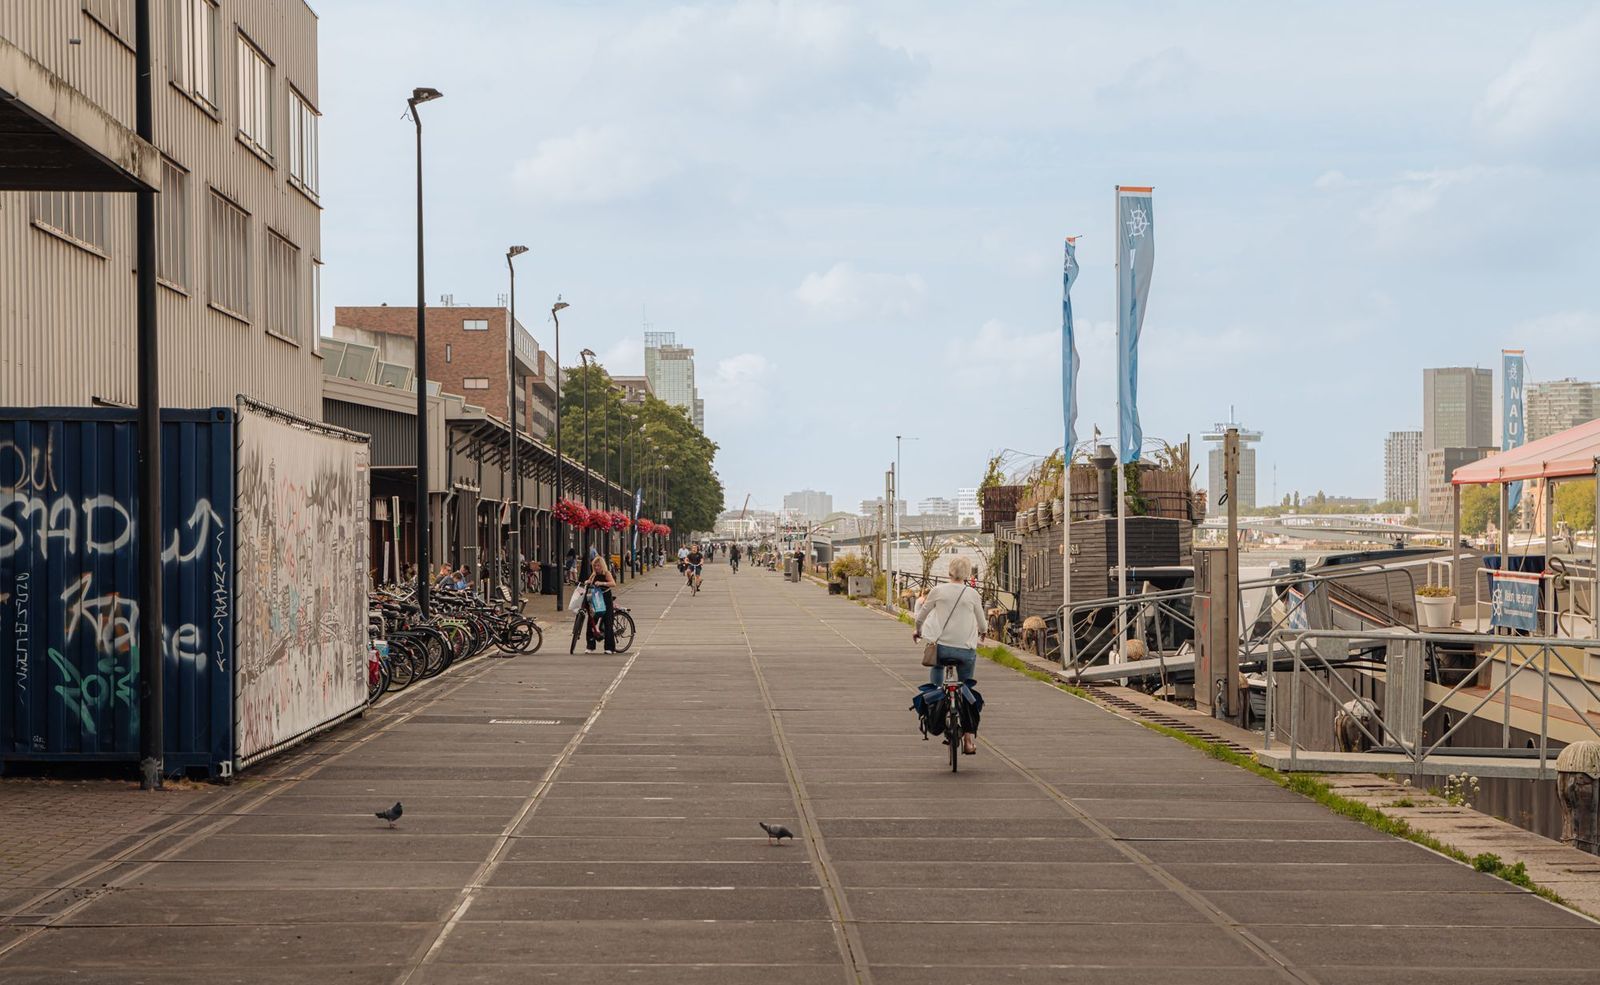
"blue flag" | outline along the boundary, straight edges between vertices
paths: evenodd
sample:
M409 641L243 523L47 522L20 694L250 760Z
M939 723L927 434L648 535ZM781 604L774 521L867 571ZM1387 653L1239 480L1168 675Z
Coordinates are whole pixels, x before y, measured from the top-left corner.
M1508 451L1522 445L1525 439L1524 420L1524 401L1525 367L1523 350L1503 350L1502 385L1503 422L1502 451ZM1509 484L1508 493L1509 512L1515 512L1519 505L1523 484L1520 480Z
M1124 464L1139 461L1142 443L1142 432L1137 405L1138 347L1147 301L1154 255L1152 189L1148 187L1117 186L1117 313L1119 429L1120 461Z
M1065 429L1064 461L1069 468L1077 441L1076 423L1077 413L1076 383L1079 369L1079 356L1076 348L1070 292L1078 274L1079 267L1075 257L1075 237L1068 237L1065 242L1065 256L1063 272L1063 293L1062 312L1063 324L1062 353L1063 365L1062 376Z

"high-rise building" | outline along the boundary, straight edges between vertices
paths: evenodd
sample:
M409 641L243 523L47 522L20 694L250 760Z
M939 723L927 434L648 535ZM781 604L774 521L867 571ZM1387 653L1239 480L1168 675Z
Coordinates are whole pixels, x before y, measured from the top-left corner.
M1425 451L1424 496L1421 505L1422 519L1437 523L1451 519L1452 501L1450 478L1456 469L1498 453L1498 447L1483 446L1475 448L1463 448L1449 447Z
M956 504L951 498L934 496L926 498L918 503L917 510L919 514L956 517L957 513Z
M646 331L645 336L645 369L648 382L655 395L666 403L684 409L699 430L704 430L704 403L699 397L695 382L694 349L676 344L675 333Z
M807 489L786 494L783 501L784 510L814 522L822 520L833 512L833 497L829 493Z
M977 487L962 487L957 490L956 513L959 526L978 526L981 521L981 508L979 503Z
M623 402L631 404L644 404L646 396L655 396L647 376L613 376L612 380L614 385L620 389L623 395Z
M1236 421L1216 423L1212 430L1202 436L1203 440L1215 443L1208 453L1208 486L1207 509L1213 515L1226 513L1224 461L1226 431L1231 428L1239 430L1240 448L1240 459L1237 483L1237 505L1240 512L1252 509L1257 505L1256 488L1256 450L1251 446L1262 439L1262 433L1245 428Z
M1478 448L1498 446L1498 435L1495 428L1496 413L1493 403L1493 370L1468 367L1424 369L1424 382L1422 453L1441 448Z
M1393 502L1417 502L1419 498L1419 469L1421 462L1422 431L1418 430L1391 431L1385 440L1385 500Z
M1527 391L1527 440L1531 442L1585 423L1600 417L1600 384L1568 378L1561 380L1531 384Z

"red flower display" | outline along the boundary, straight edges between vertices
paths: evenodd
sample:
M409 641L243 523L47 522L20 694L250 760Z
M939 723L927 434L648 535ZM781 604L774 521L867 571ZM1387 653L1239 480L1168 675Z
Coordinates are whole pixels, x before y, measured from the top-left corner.
M637 522L637 527L641 533L648 535L657 530L656 524L648 518L640 518Z
M554 516L563 523L569 526L580 528L587 527L590 523L590 512L580 504L573 500L563 499L556 504L552 511Z
M632 520L626 512L622 510L613 510L611 514L613 529L622 530L628 530L633 524Z
M603 510L594 510L588 512L588 525L590 529L599 530L607 530L612 529L613 517L611 513Z

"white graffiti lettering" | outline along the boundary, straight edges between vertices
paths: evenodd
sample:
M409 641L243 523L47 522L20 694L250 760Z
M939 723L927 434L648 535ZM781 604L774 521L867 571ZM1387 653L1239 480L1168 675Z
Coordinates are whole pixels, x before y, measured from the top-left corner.
M52 540L62 541L62 554L70 556L79 552L80 515L82 524L82 549L87 555L116 553L129 544L135 531L134 521L125 507L110 495L98 495L83 501L81 506L69 496L60 496L51 503L39 497L16 492L0 492L0 560L10 559L24 547L31 530L41 557L49 559Z
M0 441L0 492L14 492L23 489L38 492L52 492L58 489L53 461L54 443L54 431L47 432L46 446L42 449L37 447L24 449L12 441Z
M210 536L210 531L213 523L219 528L219 538L225 521L215 513L208 499L198 499L186 523L187 530L196 533L192 547L187 551L181 551L180 534L178 528L173 529L168 545L162 555L162 561L167 564L175 561L182 563L191 562L201 555Z

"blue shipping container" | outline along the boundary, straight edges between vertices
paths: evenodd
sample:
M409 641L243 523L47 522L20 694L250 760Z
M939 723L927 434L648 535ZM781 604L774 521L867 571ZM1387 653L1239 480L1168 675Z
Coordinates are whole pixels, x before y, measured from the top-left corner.
M143 542L139 532L135 414L123 409L0 409L0 772L7 760L137 760L139 743L137 551ZM233 752L234 415L230 409L163 410L161 427L163 600L165 763L169 773L199 768L222 774Z

